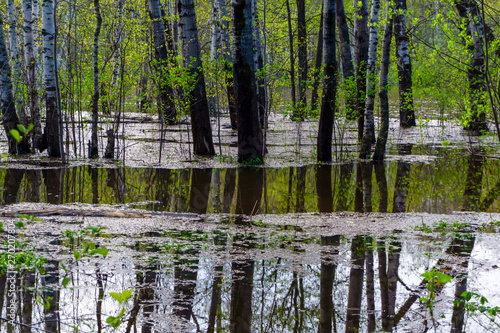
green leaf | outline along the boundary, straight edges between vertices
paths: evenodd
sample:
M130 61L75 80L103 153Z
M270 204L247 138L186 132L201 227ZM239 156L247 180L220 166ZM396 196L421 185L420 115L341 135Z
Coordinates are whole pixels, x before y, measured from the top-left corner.
M122 298L124 302L128 300L132 295L133 293L133 289L129 289L131 290L124 290L122 293Z
M123 303L123 300L121 294L114 292L110 292L109 294L116 300L121 304Z
M120 326L121 322L120 318L115 317L111 316L106 319L106 323L107 323L113 327L114 328L118 328L116 327Z
M17 127L19 131L20 132L24 134L28 133L27 132L26 127L25 129L24 125L20 124L17 124Z
M10 132L11 135L18 143L21 142L22 138L17 130L13 129L11 129Z
M22 229L24 229L24 223L21 221L17 221L15 224L16 227Z
M90 256L91 255L99 254L103 256L103 258L107 258L106 257L109 251L107 250L109 249L101 248L97 248L99 249L95 249L90 252Z
M34 125L33 124L29 124L26 134L32 131L34 127Z
M62 282L63 289L64 288L66 288L67 284L72 280L68 277L65 277Z
M83 243L84 247L83 253L86 254L87 254L89 249L89 245L88 244L84 244Z
M76 261L77 261L83 256L76 250L74 250L74 256Z
M448 275L444 274L440 272L435 272L436 276L440 279L439 280L442 284L447 283L452 281L452 277Z
M467 301L470 301L472 297L472 296L471 292L466 291L462 293L461 296L462 297Z

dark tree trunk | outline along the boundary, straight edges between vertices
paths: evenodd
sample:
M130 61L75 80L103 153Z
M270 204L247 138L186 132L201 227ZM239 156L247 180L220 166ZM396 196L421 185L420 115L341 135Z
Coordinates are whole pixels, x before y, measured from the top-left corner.
M298 103L294 119L298 119L303 120L305 116L305 110L307 106L307 97L306 93L307 91L308 71L307 48L307 42L305 10L305 0L296 0L297 8L297 32L298 60L299 90Z
M382 163L375 163L374 166L376 177L377 185L379 189L380 195L379 207L378 211L382 213L386 213L387 212L388 202L388 196L387 181L385 173L385 165Z
M485 158L476 151L476 154L473 154L468 157L468 166L466 179L464 192L463 197L464 197L463 201L462 210L465 211L478 211L480 207L482 187L483 173L483 166Z
M237 0L233 2L233 39L234 61L233 70L235 89L235 103L238 116L238 162L243 163L258 164L263 163L264 154L263 145L263 136L259 120L258 105L256 90L254 61L253 38L252 5L251 0Z
M192 175L191 180L189 202L189 211L200 214L204 214L207 212L208 202L211 184L212 169L192 169Z
M178 0L177 5L179 16L179 27L182 40L182 51L185 65L189 72L191 77L195 80L194 85L190 93L190 99L189 104L193 137L194 153L198 155L211 156L215 154L213 143L208 104L206 93L205 82L202 66L201 57L201 53L198 38L198 31L196 23L195 9L193 0Z
M387 8L386 20L386 24L384 32L381 61L379 85L380 110L381 118L381 124L373 158L374 161L383 161L385 153L389 129L389 109L388 92L389 88L388 75L390 64L390 55L391 43L393 32L393 14L392 16L393 6L389 4Z
M323 60L324 68L323 93L317 141L317 158L318 162L332 162L332 140L334 117L336 106L337 72L335 36L335 0L325 0L324 5L324 27L323 31L324 45L324 55Z
M256 169L244 168L239 168L238 173L237 200L235 213L237 214L254 215L260 212L263 185L264 181L264 169L260 168Z
M369 45L368 20L368 9L367 0L354 0L354 7L357 9L354 14L355 18L354 23L355 55L356 76L357 108L358 130L358 140L361 141L363 137L364 125L364 116L366 100L366 75Z
M396 54L398 71L399 85L400 109L400 126L406 128L416 126L416 125L413 101L412 84L412 67L409 49L409 38L406 25L407 9L406 0L397 0L395 6L394 30L396 45Z
M252 318L252 297L254 273L254 260L245 260L243 261L233 261L231 265L232 276L231 295L230 307L229 330L232 333L248 333L252 332L251 328Z
M320 275L320 315L318 327L318 333L331 333L333 328L331 324L335 322L334 313L335 315L333 300L333 286L335 278L335 274L336 266L329 256L338 254L337 250L328 249L323 252ZM340 243L340 236L321 236L321 244L326 247L338 246Z
M323 52L323 27L324 3L322 0L322 4L320 22L318 34L318 39L316 51L315 67L313 73L313 84L311 96L311 111L316 111L319 107L318 103L319 99L318 90L320 82L320 78L322 62Z
M408 193L408 183L409 185L408 177L410 176L411 166L408 162L398 161L394 192L393 213L400 213L406 211L406 200ZM412 144L406 145L401 145L398 150L400 155L406 155L411 154Z
M16 111L12 85L11 74L8 55L5 42L5 37L3 27L3 22L0 17L0 96L1 102L2 120L8 141L9 148L8 150L9 154L20 154L29 153L31 149L30 148L29 142L22 133L20 133L23 139L18 143L10 133L11 130L18 130L17 125L20 124Z
M359 332L360 324L360 316L362 299L363 289L364 265L365 257L364 236L357 236L352 240L351 251L351 266L349 280L349 287L347 308L346 321L346 333L355 332Z
M329 213L333 212L333 202L332 179L332 165L317 165L316 170L316 187L318 206L318 211L321 212Z
M159 65L157 69L159 72L159 81L158 85L159 91L158 103L159 117L164 120L167 124L172 124L176 122L176 115L175 106L172 99L173 95L173 89L167 81L166 73L168 70L168 53L166 45L166 40L165 29L163 21L162 12L159 0L148 0L148 9L151 17L156 59L158 60Z
M337 25L339 32L340 50L342 66L343 82L343 88L345 93L346 111L346 115L349 120L353 120L357 119L356 115L357 103L355 81L355 73L351 50L351 46L349 30L343 0L336 0L337 10L336 15Z

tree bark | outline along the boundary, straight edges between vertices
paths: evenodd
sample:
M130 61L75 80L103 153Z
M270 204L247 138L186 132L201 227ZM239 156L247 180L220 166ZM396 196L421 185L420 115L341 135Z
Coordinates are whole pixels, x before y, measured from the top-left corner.
M193 138L194 153L198 155L207 156L211 156L215 154L213 143L208 104L206 93L205 82L201 59L201 53L198 38L198 31L196 23L195 9L193 0L178 0L177 5L179 16L179 24L180 34L182 41L182 50L185 66L195 81L192 89L189 94L190 99L189 104Z
M238 116L238 162L243 163L262 163L264 155L263 144L263 137L258 114L258 104L256 92L253 41L253 29L251 0L237 0L233 2L233 25L234 74L235 94L235 103Z
M398 71L400 104L400 126L406 128L416 126L416 125L413 101L412 84L412 66L409 51L409 37L406 28L407 7L406 0L396 0L395 7L394 30L396 45L396 54Z
M361 144L360 159L365 159L370 158L372 142L374 142L374 108L376 92L375 83L377 59L378 37L378 29L380 5L380 0L372 0L370 27L369 55L368 57L366 83L366 104L362 143Z
M40 114L38 102L38 94L35 70L37 61L36 60L34 52L33 31L33 9L31 0L22 0L23 21L24 39L25 63L27 71L27 79L29 94L29 99L30 121L33 125L32 136L33 147L36 149L41 150L41 145L42 135Z
M384 32L383 45L381 58L381 62L379 84L380 111L381 115L381 124L373 158L374 161L383 161L385 153L389 129L389 109L388 92L389 88L388 75L390 64L390 55L391 43L393 32L393 7L390 3L387 8L386 19L386 24Z
M11 63L13 67L13 92L17 111L19 118L20 123L26 127L29 125L25 110L25 104L22 97L21 90L21 67L18 40L18 35L16 29L17 25L16 23L15 6L13 0L8 0L9 33L10 41L10 53Z
M325 0L324 5L324 27L323 31L324 47L324 55L323 59L324 67L323 92L317 142L317 158L318 162L332 162L332 136L334 117L336 106L336 96L337 82L336 73L337 69L335 43L335 0Z
M254 20L255 21L254 28L254 51L255 49L254 57L256 73L260 73L262 74L264 66L263 56L262 51L262 46L260 26L256 8L257 0L252 0L253 4ZM262 75L258 75L256 78L256 85L257 83L256 91L258 96L258 100L259 120L262 129L265 125L265 121L266 99L266 93L264 79Z
M18 143L10 133L11 130L18 130L17 126L19 123L19 119L16 112L15 103L12 88L11 74L10 70L9 59L6 47L3 26L3 22L0 17L0 96L1 102L2 120L8 141L9 148L8 150L9 154L20 154L29 153L30 151L29 141L25 138Z
M357 109L358 129L358 140L361 142L364 130L364 115L366 99L366 75L368 56L369 45L368 20L368 9L367 0L354 0L354 7L357 9L354 14L355 18L354 22L355 54L356 78ZM358 6L359 3L362 6Z
M46 97L46 123L44 133L49 157L61 157L60 130L57 97L57 90L56 72L54 56L55 40L54 0L42 0L42 7L43 11L42 16L43 53L44 77L44 82ZM43 144L41 149L45 148Z
M159 108L158 106L160 120L161 118L168 124L172 124L176 122L176 115L175 106L172 99L173 93L173 89L167 81L166 74L168 70L168 51L166 45L166 38L162 12L159 0L147 0L148 8L152 23L152 28L155 51L155 55L159 65L157 69L159 72L159 80L158 84L159 94L158 98Z

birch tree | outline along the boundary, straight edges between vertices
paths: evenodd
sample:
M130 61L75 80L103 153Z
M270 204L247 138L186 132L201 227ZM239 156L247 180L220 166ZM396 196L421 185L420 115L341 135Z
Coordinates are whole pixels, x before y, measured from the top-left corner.
M371 10L370 28L369 51L366 80L366 107L364 117L365 117L362 142L361 146L360 157L362 160L370 157L372 142L374 138L374 107L376 94L375 81L377 59L378 37L378 29L380 5L380 0L373 0Z
M20 59L17 29L15 7L14 0L8 0L8 8L9 28L10 50L10 54L11 64L13 68L13 92L16 105L16 109L19 117L20 122L25 126L29 125L28 124L28 120L25 111L25 107L21 92L21 64Z
M55 43L55 29L54 4L54 0L42 0L42 33L43 41L42 45L43 49L44 84L46 99L46 123L44 133L49 157L61 157L61 150L60 133L59 118L57 100L57 90L56 71L54 55Z
M3 21L0 16L0 93L2 117L3 124L8 140L9 148L8 150L9 154L20 154L29 153L30 149L28 139L24 138L18 142L11 133L12 130L18 130L19 119L17 114L14 100L10 66L9 61L9 57L7 51L3 26Z
M198 31L196 21L195 9L193 0L178 0L177 5L179 16L179 29L182 42L182 50L185 66L194 80L193 86L189 93L189 108L190 112L193 137L194 153L198 155L210 156L215 154L213 143L208 104L206 93L205 81L202 67L200 47L198 37Z
M393 34L393 4L390 2L387 8L386 19L386 23L382 45L381 65L380 69L379 88L381 124L373 158L374 161L382 161L384 158L389 129L389 106L388 95L389 85L388 76L390 64L390 60L391 42Z
M413 100L412 83L412 65L409 50L409 37L406 29L407 7L406 0L397 0L395 3L395 7L394 30L396 45L396 53L398 73L399 83L400 111L400 126L406 128L416 126Z
M318 162L332 162L332 140L334 117L336 106L336 92L337 86L336 75L337 69L335 43L335 24L336 20L335 9L335 0L324 0L324 12L323 17L324 27L323 31L324 49L323 62L324 66L323 81L323 92L321 108L317 141L317 158Z
M256 90L253 39L252 0L236 0L232 2L233 8L233 40L234 62L233 67L235 91L235 99L236 111L238 115L238 162L243 163L262 163L264 155L263 142L263 136L259 120L257 95Z
M297 115L300 120L304 120L304 113L307 106L307 96L306 96L308 76L307 42L305 8L305 0L296 0L297 8L297 36L298 58L299 94L298 98L299 104L297 108L298 113Z
M28 107L30 111L30 123L33 124L32 136L33 148L41 150L41 145L42 135L40 114L38 100L38 87L35 70L37 61L35 57L34 50L33 25L34 18L33 17L33 9L31 0L22 0L23 23L24 37L24 55L25 65L27 72L28 96L29 100L28 103Z

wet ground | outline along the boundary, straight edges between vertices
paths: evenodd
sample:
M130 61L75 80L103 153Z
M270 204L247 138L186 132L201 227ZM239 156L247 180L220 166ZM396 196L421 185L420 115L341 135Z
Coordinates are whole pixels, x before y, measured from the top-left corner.
M270 124L268 154L265 167L245 168L236 166L236 138L230 129L221 127L221 154L213 159L195 159L189 152L186 125L175 125L165 136L161 161L158 152L160 141L158 124L133 116L117 162L101 161L90 164L73 156L68 166L40 157L5 160L0 173L0 192L4 247L15 243L16 273L7 272L0 279L1 317L7 319L13 304L14 323L0 322L0 331L95 332L99 331L140 332L342 332L346 331L375 332L498 332L500 323L495 307L500 305L499 287L500 239L497 234L500 220L500 188L498 151L493 138L467 138L459 128L430 123L413 130L392 130L388 160L380 165L355 162L355 130L350 123L337 139L338 163L319 166L314 163L315 123L292 124L275 115ZM3 263L6 268L9 258L4 252Z

